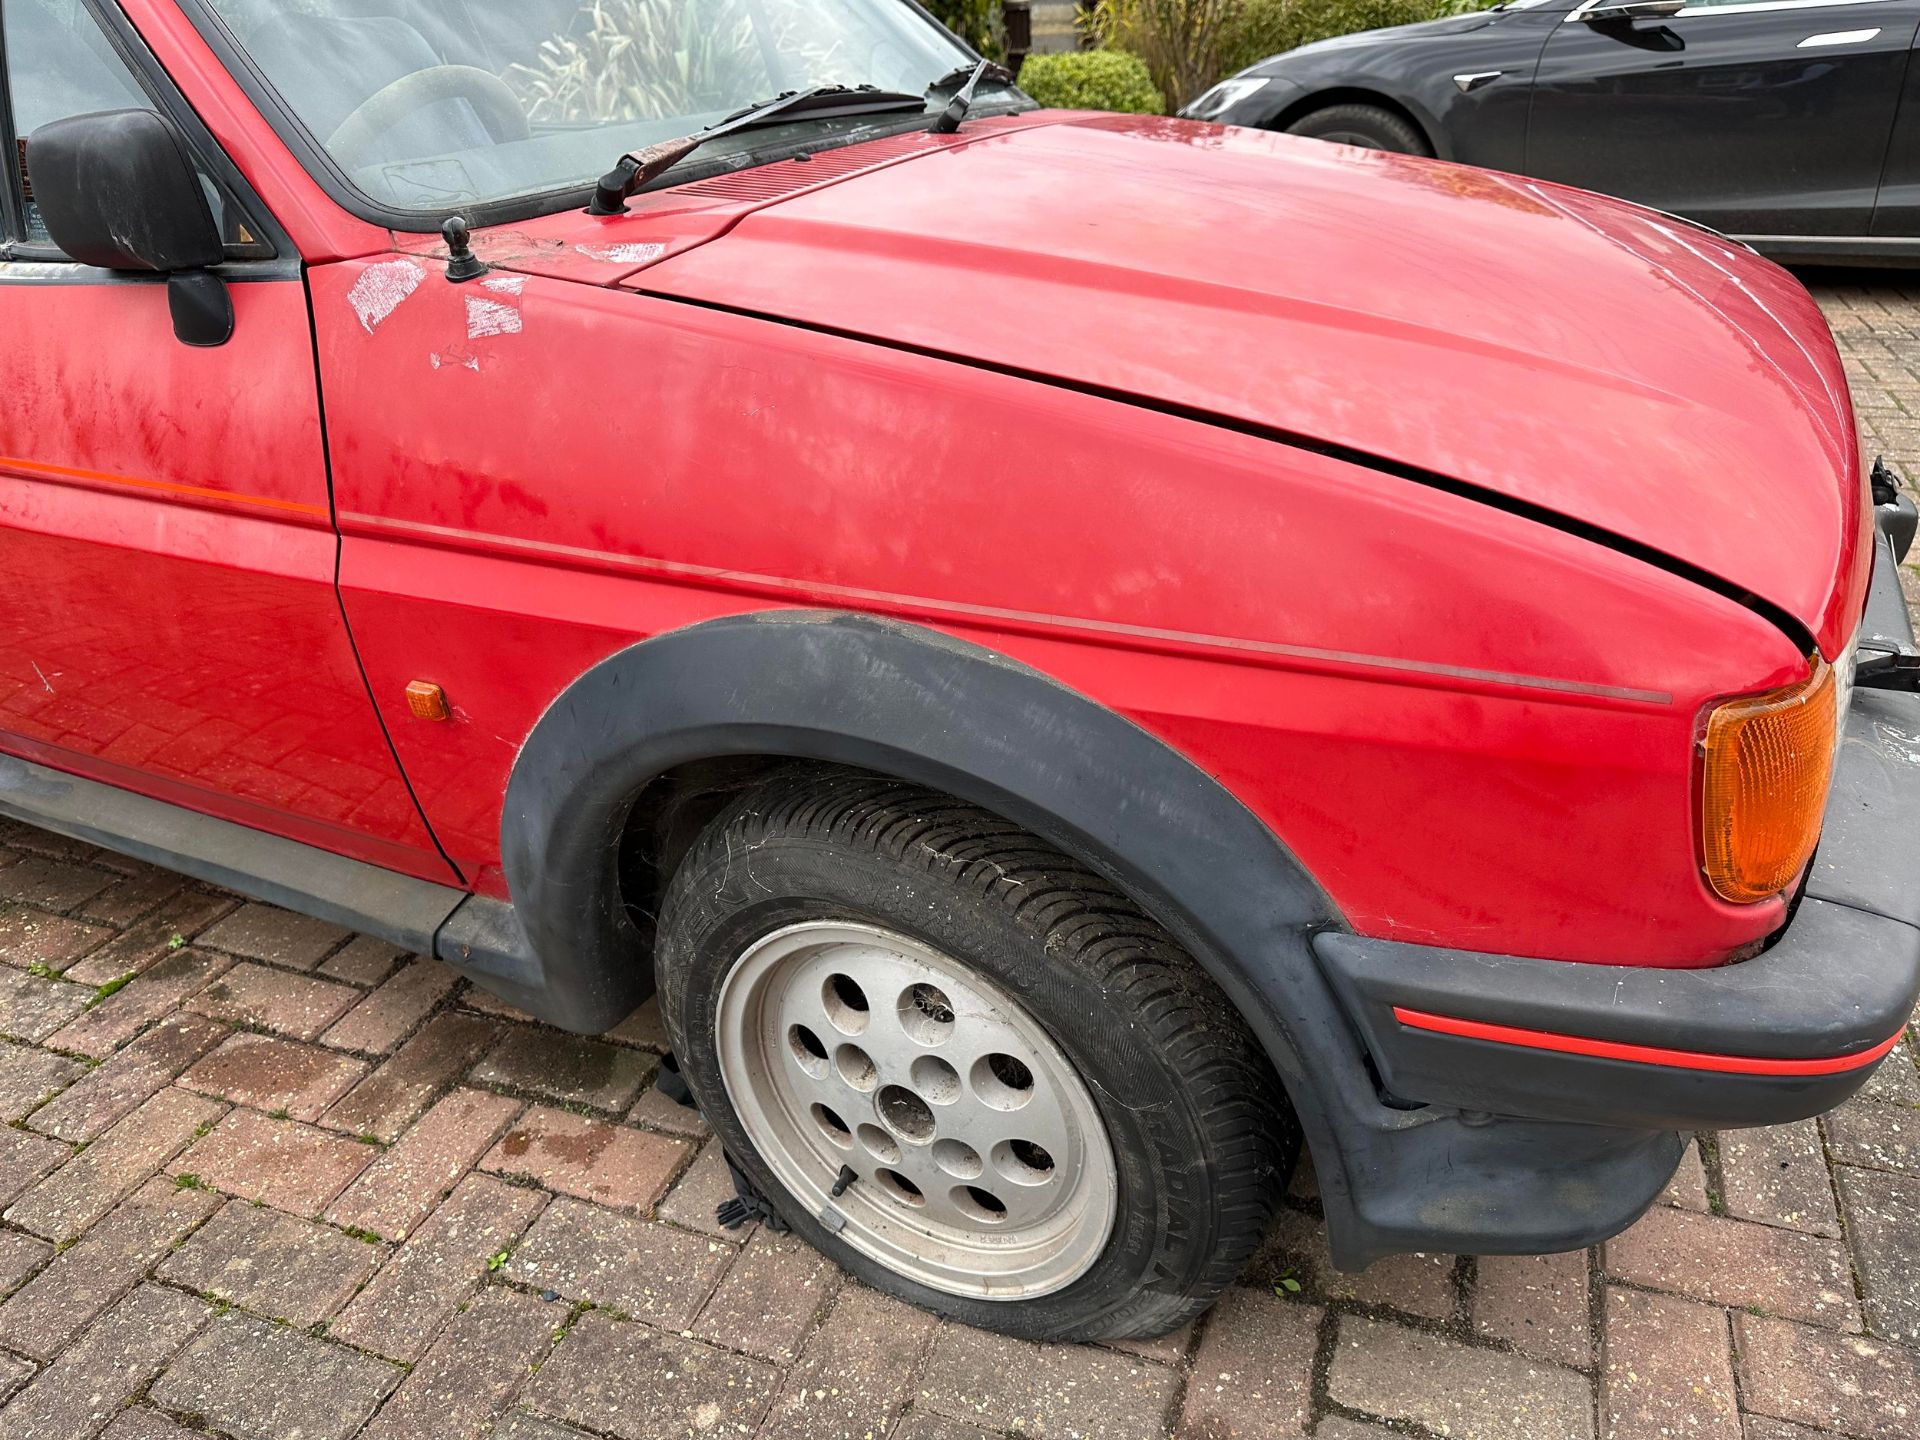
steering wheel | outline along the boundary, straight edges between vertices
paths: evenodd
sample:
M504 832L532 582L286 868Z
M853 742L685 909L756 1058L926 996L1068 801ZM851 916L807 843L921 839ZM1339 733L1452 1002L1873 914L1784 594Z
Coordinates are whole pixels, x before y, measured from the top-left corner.
M403 74L358 105L329 136L324 145L338 163L349 168L360 162L378 139L413 114L442 101L464 99L472 105L489 135L498 145L528 138L531 132L525 111L511 89L495 74L472 66L444 64Z

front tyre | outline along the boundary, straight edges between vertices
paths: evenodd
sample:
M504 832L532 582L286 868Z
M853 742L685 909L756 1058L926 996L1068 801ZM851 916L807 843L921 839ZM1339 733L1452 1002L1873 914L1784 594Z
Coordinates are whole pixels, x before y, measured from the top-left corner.
M1093 873L994 816L924 790L864 775L810 768L786 774L738 800L706 829L671 879L661 912L657 966L664 1015L683 1071L727 1150L802 1236L867 1283L967 1323L1035 1339L1112 1339L1160 1334L1197 1314L1231 1281L1261 1235L1298 1142L1293 1119L1265 1057L1224 996L1162 929Z
M1430 157L1432 149L1418 129L1402 116L1379 106L1357 103L1345 103L1325 107L1298 118L1286 127L1289 133L1363 148Z

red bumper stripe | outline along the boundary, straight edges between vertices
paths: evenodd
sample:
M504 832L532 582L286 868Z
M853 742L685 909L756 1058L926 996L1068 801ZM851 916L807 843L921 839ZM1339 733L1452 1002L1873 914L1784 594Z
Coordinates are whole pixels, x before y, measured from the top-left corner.
M1889 1052L1901 1039L1901 1031L1868 1050L1849 1055L1810 1059L1782 1059L1726 1055L1670 1049L1505 1026L1396 1007L1393 1012L1400 1023L1411 1028L1529 1048L1704 1071L1753 1075L1806 1076L1839 1073L1869 1065Z

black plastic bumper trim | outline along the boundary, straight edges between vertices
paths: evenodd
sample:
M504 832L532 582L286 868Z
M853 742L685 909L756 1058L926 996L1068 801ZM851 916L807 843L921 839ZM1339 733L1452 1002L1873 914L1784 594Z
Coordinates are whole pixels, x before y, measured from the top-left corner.
M1512 1115L1648 1128L1705 1128L1780 1123L1821 1113L1858 1091L1873 1065L1814 1075L1743 1074L1551 1050L1420 1028L1396 1018L1395 1007L1489 1025L1704 1055L1784 1060L1830 1060L1874 1050L1908 1024L1920 987L1920 796L1920 696L1860 691L1850 711L1820 846L1793 919L1766 953L1744 962L1706 969L1622 967L1500 956L1328 933L1315 937L1315 953L1367 1044L1389 1093L1403 1100Z

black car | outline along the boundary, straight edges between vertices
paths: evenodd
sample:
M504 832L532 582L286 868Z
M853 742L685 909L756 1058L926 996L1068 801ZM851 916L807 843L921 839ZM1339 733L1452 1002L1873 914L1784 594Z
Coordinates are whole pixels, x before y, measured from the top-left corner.
M1908 63L1920 18L1918 0L1513 0L1489 11L1325 40L1270 58L1213 87L1182 112L1191 118L1280 130L1375 148L1433 155L1606 192L1701 222L1781 258L1920 261L1920 67Z

